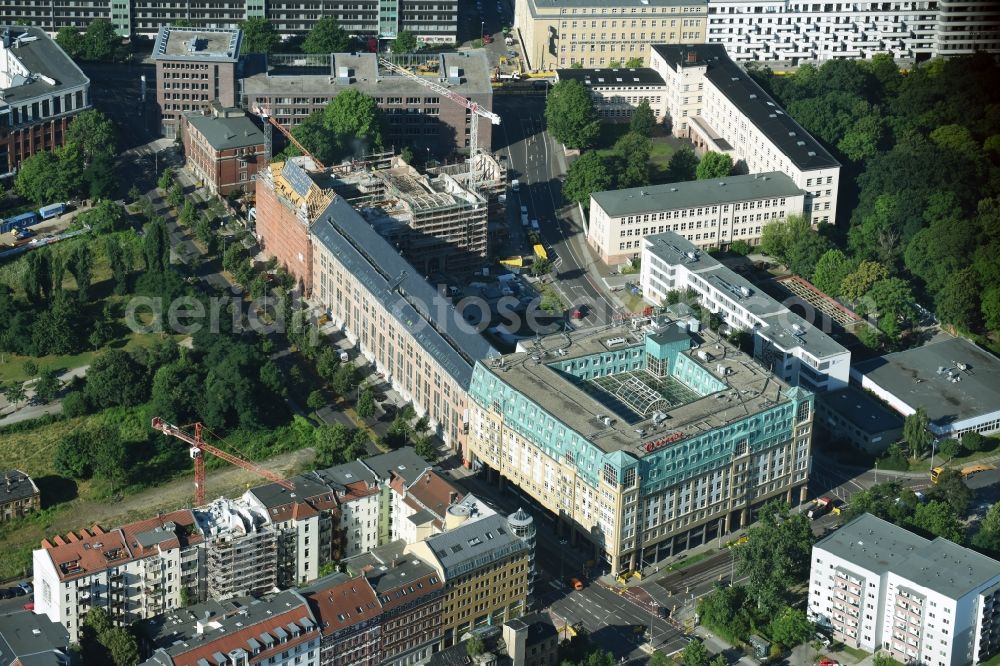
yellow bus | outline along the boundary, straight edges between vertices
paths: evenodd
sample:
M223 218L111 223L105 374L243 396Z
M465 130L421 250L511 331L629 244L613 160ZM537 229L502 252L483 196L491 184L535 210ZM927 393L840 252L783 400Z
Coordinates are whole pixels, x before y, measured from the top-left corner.
M976 464L967 466L958 471L962 478L965 479L969 478L981 472L995 470L997 466L990 464ZM934 467L931 472L931 480L933 483L937 483L940 476L944 471L946 469L942 467Z

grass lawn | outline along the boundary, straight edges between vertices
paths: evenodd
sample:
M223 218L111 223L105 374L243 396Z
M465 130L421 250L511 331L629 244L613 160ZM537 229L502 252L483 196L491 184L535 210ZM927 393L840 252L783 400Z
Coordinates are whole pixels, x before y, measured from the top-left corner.
M83 352L79 354L58 356L52 355L41 357L31 357L5 353L0 353L0 384L12 381L25 381L32 378L23 371L23 363L30 360L38 366L39 370L54 369L58 371L63 371L90 364L96 355L104 350ZM110 347L123 347L127 350L143 347L148 347L163 337L160 333L133 333L111 344ZM184 336L173 336L178 339Z
M860 649L840 644L833 645L838 651L846 654L857 660L859 662L870 656L870 653Z
M653 183L661 182L665 179L667 167L671 158L676 150L674 146L669 143L666 136L655 136L652 140L652 148L650 156L650 161L652 169L651 175Z
M988 438L995 445L988 450L975 452L949 459L945 459L939 455L935 456L934 467L940 466L958 468L985 458L997 455L996 445L1000 443L996 438ZM929 457L915 462L911 461L909 471L914 472L929 472L931 468L931 462Z
M996 666L1000 665L1000 654L997 654L985 662L981 662L980 666Z
M671 144L667 136L659 134L657 128L656 133L651 139L652 146L650 156L651 178L652 184L665 182L667 166L677 147ZM597 153L603 157L609 156L612 152L615 142L629 130L629 123L602 123L600 133L594 147Z
M672 571L681 570L705 559L709 557L715 552L711 549L701 553L695 554L669 566L668 569Z

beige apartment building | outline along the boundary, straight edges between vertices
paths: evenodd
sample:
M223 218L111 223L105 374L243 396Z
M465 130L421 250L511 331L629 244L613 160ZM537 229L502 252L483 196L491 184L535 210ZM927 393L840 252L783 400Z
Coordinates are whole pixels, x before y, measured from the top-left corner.
M515 25L522 41L528 68L532 70L551 70L568 67L576 63L586 67L604 67L613 62L625 63L632 58L641 58L644 64L649 64L650 44L705 43L708 10L706 0L631 0L626 3L613 3L603 0L515 0Z

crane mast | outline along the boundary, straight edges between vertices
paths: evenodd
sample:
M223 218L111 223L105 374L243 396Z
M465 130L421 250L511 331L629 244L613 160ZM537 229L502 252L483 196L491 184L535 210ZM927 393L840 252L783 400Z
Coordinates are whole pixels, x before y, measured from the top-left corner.
M290 482L279 475L256 464L205 443L202 437L203 425L199 423L194 423L194 436L188 433L177 426L166 422L161 417L154 417L151 423L152 428L187 443L190 447L190 456L194 460L195 472L195 506L203 506L205 502L205 481L204 454L206 452L280 485L291 491L295 490L295 486Z
M268 149L269 153L271 149L270 144L270 126L277 128L285 137L290 142L304 155L312 159L319 169L324 169L325 165L321 162L313 155L295 138L291 132L277 121L274 117L270 115L269 110L255 105L253 110L255 114L259 116L262 121L266 123L266 132L268 139ZM273 156L269 154L269 158Z
M479 179L474 160L479 151L478 129L479 123L476 117L489 119L493 125L500 125L501 117L489 110L484 108L476 102L469 99L436 82L417 75L407 69L396 64L385 58L379 58L378 63L391 72L410 79L469 110L475 116L470 123L470 181L474 188Z

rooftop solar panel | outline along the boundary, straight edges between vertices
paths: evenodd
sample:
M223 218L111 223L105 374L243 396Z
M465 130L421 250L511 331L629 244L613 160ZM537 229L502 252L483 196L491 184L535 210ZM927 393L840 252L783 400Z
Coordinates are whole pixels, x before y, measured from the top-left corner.
M285 162L282 171L282 175L288 182L296 193L302 197L306 196L313 182L308 175L298 164L291 160Z

